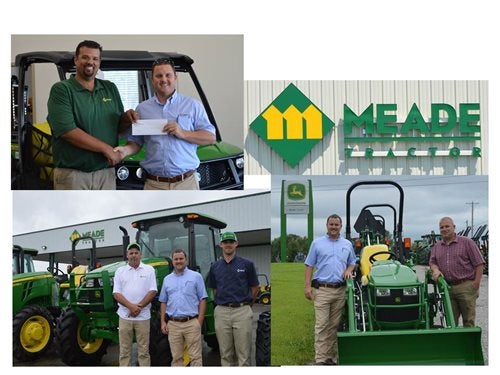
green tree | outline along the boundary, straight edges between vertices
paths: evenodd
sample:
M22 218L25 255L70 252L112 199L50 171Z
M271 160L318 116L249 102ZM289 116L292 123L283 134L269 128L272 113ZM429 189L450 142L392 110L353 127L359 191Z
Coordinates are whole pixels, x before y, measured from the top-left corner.
M287 258L284 262L291 262L298 261L302 262L305 258L301 258L306 256L309 250L308 241L307 237L303 237L293 234L287 234ZM278 237L272 240L272 262L280 262L280 257L281 247L280 245L281 241L281 237Z

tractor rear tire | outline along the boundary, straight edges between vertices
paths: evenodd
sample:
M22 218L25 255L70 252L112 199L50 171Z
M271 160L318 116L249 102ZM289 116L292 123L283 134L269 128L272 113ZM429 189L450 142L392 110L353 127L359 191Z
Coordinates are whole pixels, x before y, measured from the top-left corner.
M54 330L54 320L51 313L45 308L41 306L27 306L16 314L13 319L13 353L15 358L20 361L32 361L40 357L52 346Z
M82 324L77 315L71 310L64 310L61 315L57 320L56 331L56 341L58 350L62 361L66 364L72 366L94 366L100 364L102 358L106 353L110 340L106 339L96 339L92 341L87 341L81 337L80 332Z
M257 324L256 339L256 354L255 352L256 360L256 366L271 366L271 311L266 311L268 312L263 312L259 315L259 319Z

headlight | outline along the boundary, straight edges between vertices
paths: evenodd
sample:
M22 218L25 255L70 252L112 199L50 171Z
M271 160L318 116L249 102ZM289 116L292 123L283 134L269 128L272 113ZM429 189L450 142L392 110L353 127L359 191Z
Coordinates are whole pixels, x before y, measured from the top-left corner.
M244 159L245 158L241 157L235 160L235 164L237 168L242 169L244 166Z
M406 296L414 296L418 295L418 289L416 287L412 287L410 288L404 288L403 291L403 295Z
M136 169L136 176L138 179L142 179L143 175L143 169L139 167L139 168Z
M129 176L129 171L127 167L126 166L122 166L117 170L116 175L117 173L117 178L122 181L126 180Z
M376 291L376 296L379 297L389 297L390 295L390 289L386 288L377 288Z

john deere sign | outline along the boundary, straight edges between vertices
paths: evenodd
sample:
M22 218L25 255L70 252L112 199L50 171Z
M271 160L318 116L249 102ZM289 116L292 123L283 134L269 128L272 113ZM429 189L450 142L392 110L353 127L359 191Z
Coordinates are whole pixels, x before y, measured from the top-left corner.
M443 152L438 146L447 146L452 142L474 142L480 140L480 117L479 113L480 103L463 103L459 104L458 110L449 104L443 103L432 103L430 121L425 120L417 104L413 104L403 122L399 124L395 113L398 109L396 104L371 104L361 113L357 114L348 106L344 104L344 141L346 145L354 144L358 145L367 144L366 150L354 154L352 147L345 147L345 154L347 158L354 156L362 156L369 158L376 156L384 156L388 157L403 156L413 157L418 156L428 156L447 155L453 157L460 157L462 150L454 145ZM409 142L413 143L426 142L432 144L423 149L416 146L412 146L402 151L393 149L392 145L388 146L385 151L375 153L370 144L377 142L387 143L396 142ZM465 154L477 157L481 157L481 151L479 147L471 147ZM360 135L353 135L355 128L362 130Z
M309 193L305 183L303 182L285 181L284 187L285 191L284 202L285 214L307 214L309 211Z
M296 166L311 149L327 135L335 125L328 117L326 117L295 85L291 84L250 124L250 128L256 133L277 153L292 167Z

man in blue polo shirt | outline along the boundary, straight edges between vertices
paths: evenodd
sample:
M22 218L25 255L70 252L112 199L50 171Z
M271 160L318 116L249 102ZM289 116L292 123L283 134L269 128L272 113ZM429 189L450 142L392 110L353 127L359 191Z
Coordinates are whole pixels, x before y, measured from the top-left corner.
M236 255L236 248L238 244L236 235L232 232L226 232L221 235L220 243L223 253L223 257L212 265L207 280L207 285L214 290L214 295L216 307L214 313L216 334L219 345L222 366L251 366L251 361L253 312L251 307L259 291L259 283L254 264L249 260Z
M162 332L168 336L172 357L172 366L184 366L183 360L184 344L186 344L191 367L202 366L202 340L201 331L207 304L207 292L201 274L187 268L187 256L184 250L176 249L172 253L173 272L165 277L160 293L159 300L161 304L160 311Z
M345 304L345 279L351 278L356 262L356 257L351 242L340 235L342 220L339 215L333 214L328 217L326 226L327 234L313 241L305 261L305 298L314 301L315 315L315 358L316 364L336 364L337 356L337 331ZM313 277L314 267L316 270Z

